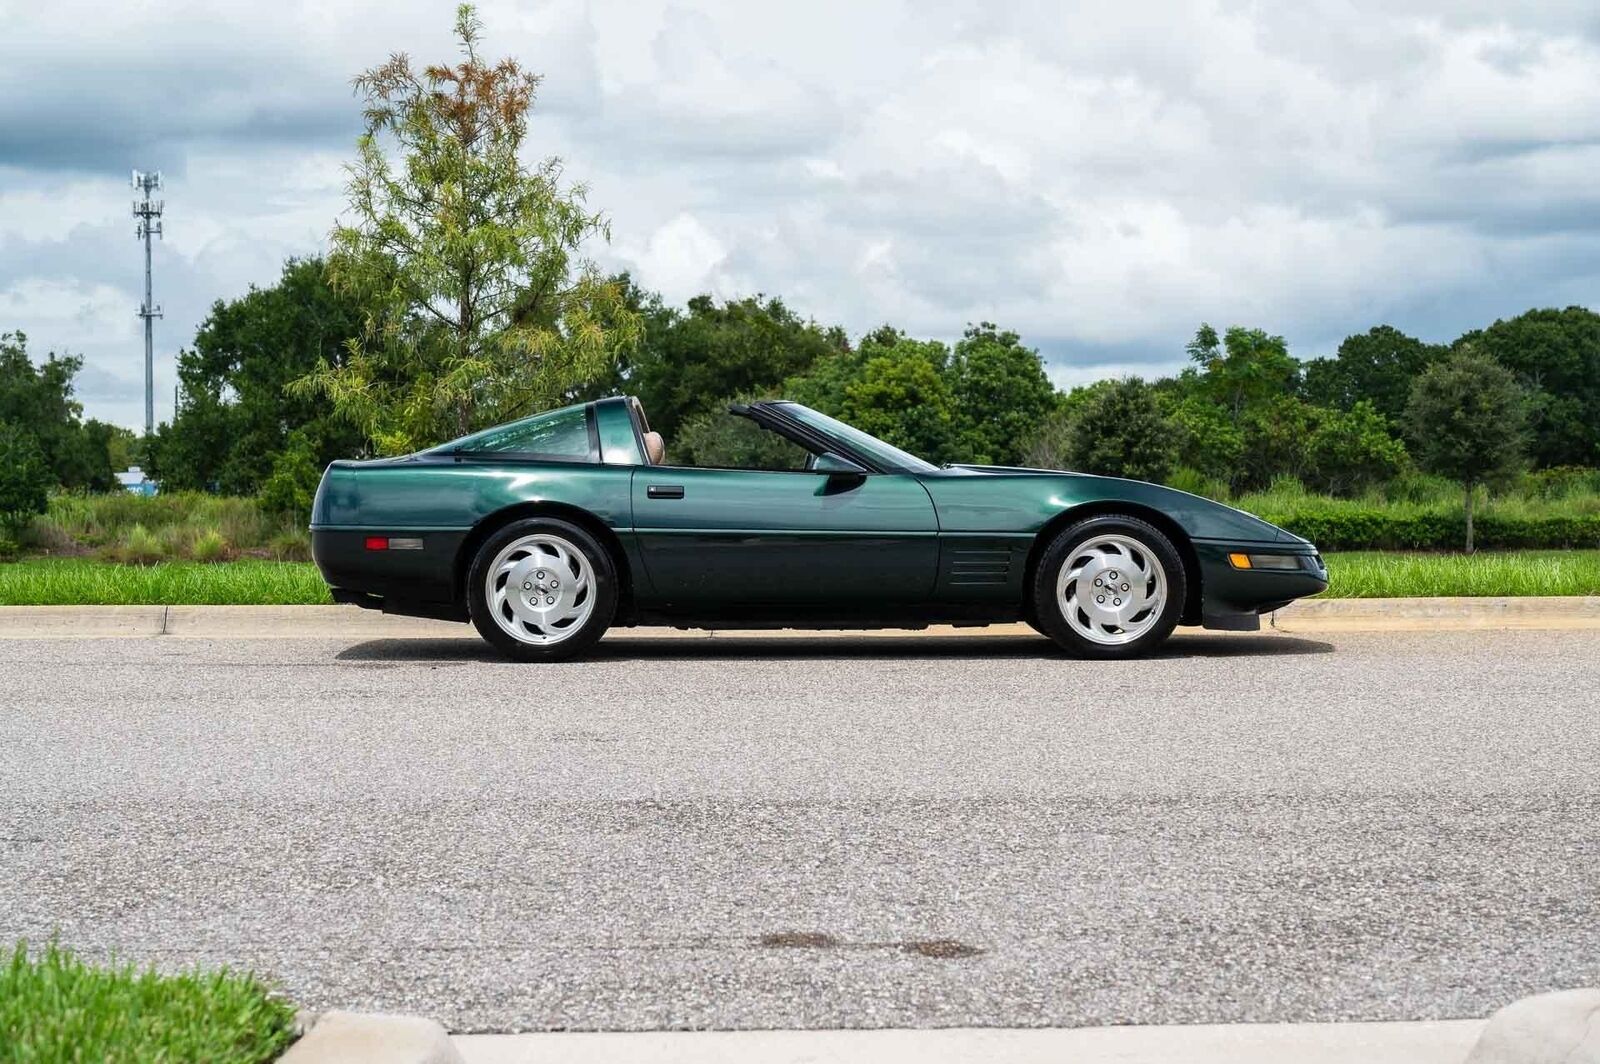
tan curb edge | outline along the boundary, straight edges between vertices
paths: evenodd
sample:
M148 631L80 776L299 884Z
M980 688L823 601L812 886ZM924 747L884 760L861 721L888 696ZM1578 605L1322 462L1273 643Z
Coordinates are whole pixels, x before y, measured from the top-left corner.
M308 1030L279 1059L279 1064L340 1064L358 1061L368 1064L463 1064L463 1058L443 1026L434 1020L414 1016L331 1011L316 1015Z
M1363 599L1310 599L1297 602L1271 615L1271 627L1283 632L1355 630L1409 631L1434 630L1600 628L1600 597L1526 597Z

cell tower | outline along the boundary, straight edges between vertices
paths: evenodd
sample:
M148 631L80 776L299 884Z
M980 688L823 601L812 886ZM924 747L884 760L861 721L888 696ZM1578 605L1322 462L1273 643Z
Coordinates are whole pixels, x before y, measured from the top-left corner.
M138 314L144 321L145 415L145 434L150 437L154 428L153 391L153 319L162 316L161 307L152 303L151 236L162 236L162 216L165 200L152 199L151 194L162 189L161 172L142 172L134 170L132 174L132 187L141 193L141 198L133 202L133 214L137 220L136 235L144 241L145 283L145 297Z

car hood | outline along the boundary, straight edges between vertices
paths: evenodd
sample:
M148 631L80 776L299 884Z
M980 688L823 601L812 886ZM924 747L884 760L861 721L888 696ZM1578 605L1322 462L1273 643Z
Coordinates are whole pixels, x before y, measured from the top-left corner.
M1041 487L1060 486L1060 495L1072 506L1088 502L1126 501L1151 507L1167 514L1195 538L1263 542L1276 542L1309 545L1308 541L1245 511L1184 491L1148 482L1061 470L1006 466L955 464L942 468L939 475L954 478L980 478L1010 481L1020 487L1022 482L1035 482Z

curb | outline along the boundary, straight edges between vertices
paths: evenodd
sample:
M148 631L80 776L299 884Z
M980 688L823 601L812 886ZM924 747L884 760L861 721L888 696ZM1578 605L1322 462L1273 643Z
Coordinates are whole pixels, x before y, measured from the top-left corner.
M1270 624L1276 630L1293 633L1299 631L1375 630L1396 631L1501 629L1567 629L1600 628L1600 596L1551 597L1528 597L1357 599L1304 599L1272 614Z
M278 1059L279 1064L340 1064L357 1061L373 1064L464 1064L462 1056L442 1025L435 1021L415 1016L330 1011L316 1016L309 1024L309 1030Z
M0 639L88 639L167 636L208 639L305 638L313 639L378 638L476 638L476 631L467 624L388 615L351 606L143 606L0 606ZM1299 601L1264 618L1262 634L1376 631L1569 630L1600 629L1600 597L1501 597L1497 598L1317 599ZM923 629L821 630L791 629L746 629L688 630L660 627L619 628L608 634L611 639L799 638L904 639L950 638L1040 638L1027 624L1009 623L980 627L933 626ZM1180 629L1180 634L1201 634L1199 629ZM1205 632L1209 636L1236 634Z
M453 1035L465 1064L857 1064L943 1064L947 1062L994 1061L1010 1064L1436 1064L1460 1064L1485 1023L1481 1020L1131 1026L1072 1028L935 1028L602 1032L552 1032L515 1035Z
M1494 1012L1465 1064L1597 1064L1600 1060L1600 989L1572 989L1541 994L1521 999Z

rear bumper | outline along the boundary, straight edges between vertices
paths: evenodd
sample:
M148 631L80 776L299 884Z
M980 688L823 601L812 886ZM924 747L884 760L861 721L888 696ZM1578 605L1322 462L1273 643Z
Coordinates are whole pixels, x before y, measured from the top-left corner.
M1326 568L1315 547L1305 542L1283 543L1197 541L1193 544L1200 561L1202 596L1200 619L1203 627L1224 630L1260 630L1260 614L1280 608L1297 599L1321 593L1328 585ZM1235 553L1283 555L1294 556L1301 564L1292 570L1254 568L1241 570L1230 563L1229 555Z
M456 585L455 561L465 533L404 530L361 530L312 528L312 555L335 601L396 614L454 620L469 619ZM402 537L421 540L420 550L373 550L366 547L369 537Z

